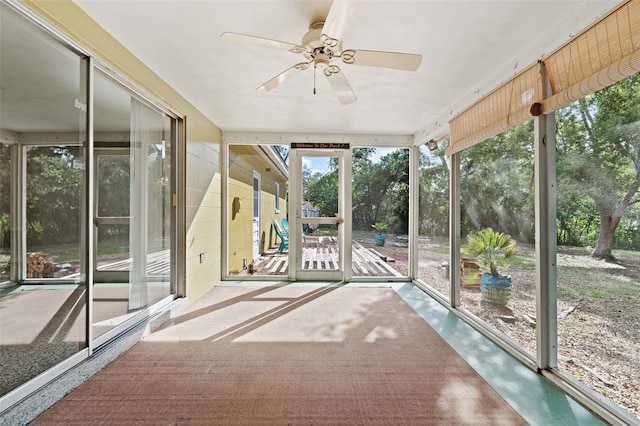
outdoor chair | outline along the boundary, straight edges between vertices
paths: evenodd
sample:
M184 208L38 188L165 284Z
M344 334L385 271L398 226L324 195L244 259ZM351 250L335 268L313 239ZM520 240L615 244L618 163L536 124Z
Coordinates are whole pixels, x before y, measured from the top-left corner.
M283 227L286 233L288 234L289 230L289 228L288 219L284 217L281 219ZM303 230L301 233L303 241L306 242L306 236Z
M280 244L278 250L281 254L282 253L284 249L288 247L289 243L289 236L288 231L286 231L280 227L280 225L277 220L274 219L273 222L274 229L278 238L280 238Z

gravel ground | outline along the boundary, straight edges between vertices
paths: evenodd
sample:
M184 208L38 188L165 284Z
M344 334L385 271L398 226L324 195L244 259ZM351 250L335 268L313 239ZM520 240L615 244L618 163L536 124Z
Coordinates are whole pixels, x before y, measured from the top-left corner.
M618 256L618 264L607 263L591 258L585 250L576 249L576 253L558 254L558 347L559 367L609 399L635 416L640 418L640 291L638 258ZM503 307L482 301L480 290L463 288L461 292L461 305L515 340L535 355L535 330L536 305L535 300L535 267L527 268L511 268L508 272L513 278L513 290L507 306ZM448 295L449 284L441 264L448 261L448 255L422 249L420 253L419 278L444 295ZM407 249L387 244L383 247L375 247L376 250L395 259L394 268L403 274L408 275ZM363 240L363 245L373 247L372 241Z

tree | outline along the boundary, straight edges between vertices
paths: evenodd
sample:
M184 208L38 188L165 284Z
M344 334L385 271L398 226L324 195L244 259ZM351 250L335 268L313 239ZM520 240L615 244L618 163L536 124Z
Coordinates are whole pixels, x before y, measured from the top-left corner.
M379 207L383 200L385 195L384 191L381 191L379 182L380 168L378 164L373 163L370 158L375 152L376 148L354 148L352 154L352 206L353 210L352 215L352 220L355 227L364 229L368 229L371 224L376 222L377 215L379 211Z
M461 157L461 230L465 234L479 228L490 227L509 234L521 241L533 242L535 233L534 224L533 153L533 121L529 121L463 151Z
M330 171L324 174L316 174L311 180L309 184L305 186L304 199L312 202L313 206L319 208L322 216L334 216L338 211L338 199L337 195L338 191L338 171Z
M313 179L312 172L309 164L305 163L303 163L302 168L302 179L303 187L307 188L306 187Z
M11 219L10 215L11 191L11 169L11 148L12 147L0 144L0 250L10 247L10 233Z
M98 190L96 194L98 203L97 208L97 215L103 217L125 217L130 216L130 159L129 155L99 155L97 158L97 164L98 178L96 183ZM121 224L109 224L111 225L97 227L99 246L101 249L107 240L112 239L129 239L129 226ZM155 211L156 206L152 206L152 211Z
M616 230L628 209L640 202L638 195L640 187L640 75L636 74L598 92L588 96L568 106L559 117L566 122L559 128L559 134L565 131L582 143L574 143L564 145L564 151L559 150L565 184L575 192L579 188L593 203L598 214L599 230L596 244L591 256L598 258L614 259L612 252ZM568 136L564 134L559 139L565 140Z
M391 216L392 227L395 232L408 234L409 198L409 149L397 149L382 158L380 164L383 171L383 175L387 185L387 194Z
M440 144L443 145L435 151L421 152L419 161L420 165L419 180L419 234L431 236L448 237L449 229L449 165L446 160L446 156L444 153L444 144Z
M54 146L54 147L30 147L27 156L27 177L26 193L27 235L28 245L37 245L46 242L67 243L78 242L80 238L81 210L81 200L83 188L83 170L74 167L74 159L82 158L79 154L81 148L73 147Z
M353 225L362 229L370 229L371 225L377 222L391 222L396 232L407 232L408 224L408 174L409 166L408 159L409 151L405 149L398 149L381 158L379 162L374 162L371 158L378 152L377 148L354 148L352 152L352 211ZM338 186L337 161L329 160L328 171L323 174L319 173L312 176L310 170L303 168L303 179L305 183L305 190L304 197L320 209L323 215L333 215L337 210L337 192Z

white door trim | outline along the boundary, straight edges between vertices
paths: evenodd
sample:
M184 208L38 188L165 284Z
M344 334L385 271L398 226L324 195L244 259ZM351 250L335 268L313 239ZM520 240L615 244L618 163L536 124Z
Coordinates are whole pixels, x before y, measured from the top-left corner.
M332 157L338 159L338 215L334 218L304 218L304 223L331 224L338 224L339 256L338 270L302 270L302 252L303 244L301 232L290 232L289 259L289 280L325 280L350 281L352 273L352 233L351 226L352 222L351 211L352 198L351 161L351 149L301 149L291 148L290 153L290 169L291 173L290 186L290 230L297 229L302 229L302 188L302 157Z
M260 256L260 241L261 219L260 217L261 213L261 175L257 172L253 170L252 187L252 233L253 261L257 261Z

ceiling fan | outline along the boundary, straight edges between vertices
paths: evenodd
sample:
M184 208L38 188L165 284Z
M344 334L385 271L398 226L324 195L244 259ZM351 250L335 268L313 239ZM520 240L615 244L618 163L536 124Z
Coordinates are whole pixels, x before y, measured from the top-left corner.
M313 22L299 44L292 43L244 34L229 32L222 33L220 39L227 41L287 50L293 53L301 54L305 57L306 61L295 64L257 88L257 90L271 91L278 86L293 76L311 67L321 70L342 104L349 104L358 100L349 83L339 67L332 63L340 59L346 64L351 64L387 68L410 71L416 71L420 66L422 59L422 55L394 52L348 49L342 49L342 38L345 31L363 3L359 1L352 2L337 0L332 5L325 21ZM314 95L315 91L315 73L314 75Z

